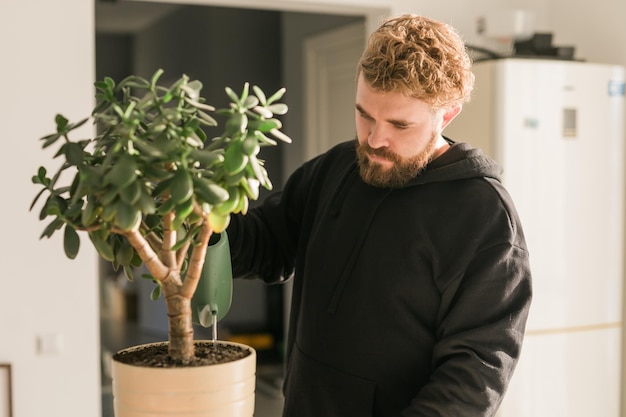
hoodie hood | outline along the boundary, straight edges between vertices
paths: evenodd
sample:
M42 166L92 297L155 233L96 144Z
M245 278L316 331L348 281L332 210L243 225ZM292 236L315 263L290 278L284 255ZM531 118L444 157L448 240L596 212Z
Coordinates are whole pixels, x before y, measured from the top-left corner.
M457 143L445 137L451 147L435 160L428 164L424 170L408 184L404 188L431 183L473 178L491 178L501 182L502 168L492 159L485 154L481 149L475 148L466 143ZM358 141L354 140L349 142L345 142L337 146L337 148L351 149L348 158L353 160L345 166L345 171L340 175L341 181L335 191L331 206L331 214L336 217L341 209L347 191L359 177L358 163L354 155ZM387 188L385 195L392 192L393 188Z
M423 172L412 181L408 186L419 185L428 183L480 177L492 178L500 181L502 172L501 167L481 150L473 147L466 143L456 143L447 138L445 139L451 144L450 148L439 157L430 163Z

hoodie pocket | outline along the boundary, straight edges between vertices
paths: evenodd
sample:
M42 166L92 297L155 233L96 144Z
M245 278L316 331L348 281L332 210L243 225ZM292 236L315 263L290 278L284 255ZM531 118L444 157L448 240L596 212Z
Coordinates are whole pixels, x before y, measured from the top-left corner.
M285 385L285 403L283 417L372 417L376 382L348 374L328 366L304 354L296 344L291 354Z

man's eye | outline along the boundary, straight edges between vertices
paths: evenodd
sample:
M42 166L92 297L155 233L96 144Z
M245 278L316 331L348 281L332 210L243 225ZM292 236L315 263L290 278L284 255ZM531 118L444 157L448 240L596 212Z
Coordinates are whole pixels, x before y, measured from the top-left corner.
M401 130L407 129L409 126L401 124L394 124L394 127Z

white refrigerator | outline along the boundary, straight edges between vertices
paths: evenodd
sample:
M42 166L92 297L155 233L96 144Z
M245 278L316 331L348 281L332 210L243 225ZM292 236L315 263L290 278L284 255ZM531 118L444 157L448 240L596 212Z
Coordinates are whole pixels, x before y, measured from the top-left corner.
M620 417L622 361L622 346L624 227L624 68L617 66L563 60L507 58L475 63L476 87L472 100L443 133L454 140L470 143L483 149L504 167L503 181L515 201L525 230L533 274L534 295L521 359L497 417Z

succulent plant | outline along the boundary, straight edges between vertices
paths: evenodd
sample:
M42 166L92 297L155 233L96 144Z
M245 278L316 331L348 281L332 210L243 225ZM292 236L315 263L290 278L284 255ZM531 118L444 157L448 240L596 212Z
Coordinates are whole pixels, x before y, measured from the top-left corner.
M59 148L54 157L62 161L57 171L51 174L42 166L31 180L42 188L31 205L31 211L41 198L46 197L39 214L40 220L51 218L40 238L49 237L62 229L65 255L73 260L79 252L81 231L87 235L100 255L132 280L137 267L144 265L156 284L153 296L163 295L167 306L169 325L169 353L172 360L187 363L194 355L192 318L190 302L198 284L211 234L222 232L227 226L232 213L247 213L250 199L258 199L260 187L271 189L272 185L259 154L261 147L278 145L276 140L291 142L281 131L281 122L274 116L286 114L288 106L278 102L286 91L282 88L268 98L259 87L244 84L240 95L227 86L225 91L231 101L229 107L216 110L201 95L202 83L184 75L168 87L157 84L163 72L159 69L150 80L132 75L117 83L109 77L96 83L96 106L88 117L73 124L61 115L56 115L56 132L41 138L43 149L54 145ZM95 124L97 133L93 138L73 140L68 136L90 120ZM211 113L225 117L220 136L208 140L205 131L218 125Z

